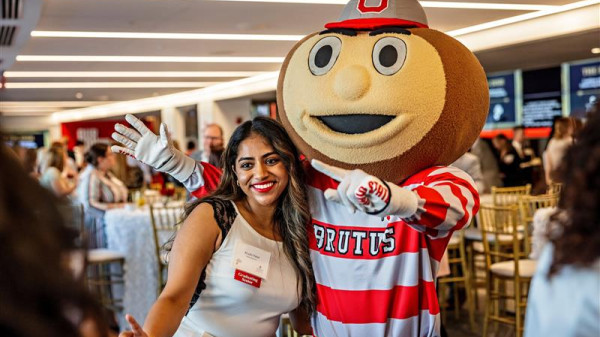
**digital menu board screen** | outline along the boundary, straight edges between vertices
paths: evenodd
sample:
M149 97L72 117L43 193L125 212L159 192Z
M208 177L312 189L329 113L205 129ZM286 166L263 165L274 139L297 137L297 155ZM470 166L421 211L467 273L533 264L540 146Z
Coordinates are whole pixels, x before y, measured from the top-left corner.
M587 113L591 111L594 104L600 100L600 59L595 60L567 64L563 69L568 77L567 83L568 89L566 93L566 97L569 101L568 107L570 116L581 118L585 118Z
M489 75L487 77L489 89L490 101L489 113L486 122L487 127L496 126L508 127L513 126L516 122L516 79L517 77L515 72L501 74Z
M523 102L522 125L526 127L551 127L553 122L554 117L562 115L561 80L561 67L551 68L528 71L523 71L522 75L523 85Z

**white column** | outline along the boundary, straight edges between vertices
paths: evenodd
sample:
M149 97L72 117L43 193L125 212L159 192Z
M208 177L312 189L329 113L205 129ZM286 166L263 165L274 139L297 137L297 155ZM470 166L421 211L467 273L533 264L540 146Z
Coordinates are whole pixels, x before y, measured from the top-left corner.
M185 121L182 113L175 107L166 107L161 110L161 121L166 124L173 140L177 140L183 152L185 149Z

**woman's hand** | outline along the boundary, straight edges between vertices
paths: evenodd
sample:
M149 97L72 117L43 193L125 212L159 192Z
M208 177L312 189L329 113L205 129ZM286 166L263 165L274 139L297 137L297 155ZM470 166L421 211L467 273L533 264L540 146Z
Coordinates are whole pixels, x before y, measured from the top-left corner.
M129 324L132 331L126 331L119 334L119 337L149 337L149 336L142 328L134 318L134 317L128 314L125 317Z

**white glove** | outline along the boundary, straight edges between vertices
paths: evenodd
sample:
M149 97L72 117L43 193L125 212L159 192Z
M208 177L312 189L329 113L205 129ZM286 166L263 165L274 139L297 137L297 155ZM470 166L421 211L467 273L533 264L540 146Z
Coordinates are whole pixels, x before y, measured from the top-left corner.
M112 146L111 150L116 153L120 153L128 155L150 166L158 171L167 173L179 181L182 182L189 178L194 170L196 165L195 161L176 149L174 147L167 128L166 124L161 123L160 128L160 137L156 135L145 126L141 121L131 114L127 114L125 118L136 130L129 128L121 124L115 124L115 131L112 135L113 139L125 145L125 147L117 146Z
M329 165L315 159L313 159L310 164L318 171L340 182L337 189L328 189L324 192L326 199L344 204L353 211L357 209L368 214L385 216L390 215L394 215L404 218L410 217L417 211L418 201L416 194L411 191L398 186L392 183L387 183L374 176L370 175L359 169L351 170L347 170Z

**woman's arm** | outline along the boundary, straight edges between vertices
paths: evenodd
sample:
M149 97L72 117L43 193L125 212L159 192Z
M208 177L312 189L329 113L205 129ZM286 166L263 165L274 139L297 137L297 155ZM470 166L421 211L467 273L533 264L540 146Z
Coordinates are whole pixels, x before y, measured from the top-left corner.
M75 184L71 184L67 179L62 177L63 176L58 176L57 178L52 181L52 187L56 195L60 197L66 196L70 194L75 190L76 186Z
M312 335L313 331L310 322L310 318L302 307L299 307L289 313L290 321L295 331L302 335Z
M220 230L213 216L213 209L211 205L204 203L197 206L184 222L176 237L169 260L168 281L165 288L149 312L143 328L149 335L155 337L170 336L174 334L187 310L191 299L195 290L202 271L210 260L215 249L215 244L220 237Z

